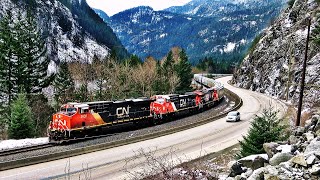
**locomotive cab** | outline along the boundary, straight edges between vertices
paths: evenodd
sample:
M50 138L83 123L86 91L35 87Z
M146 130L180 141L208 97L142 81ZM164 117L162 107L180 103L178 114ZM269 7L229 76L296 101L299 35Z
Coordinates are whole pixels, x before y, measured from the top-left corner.
M175 107L175 102L178 102L179 100L179 95L174 94L170 94L168 95L156 95L151 98L155 100L155 101L151 103L150 107L151 111L151 114L154 114L162 116L162 114L166 114L176 112L177 110L176 105Z
M198 90L193 92L196 94L196 105L202 108L204 101L204 93L201 91Z
M62 105L60 109L60 113L63 114L70 116L72 116L76 114L78 110L76 107L73 106L76 104L72 103L70 103L68 104Z

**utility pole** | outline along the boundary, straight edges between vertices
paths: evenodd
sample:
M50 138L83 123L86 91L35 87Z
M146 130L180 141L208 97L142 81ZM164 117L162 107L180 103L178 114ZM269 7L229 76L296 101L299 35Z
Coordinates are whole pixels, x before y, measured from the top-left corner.
M296 124L296 126L300 126L300 122L301 116L302 106L303 94L305 83L306 64L307 59L309 39L310 33L311 19L309 16L307 20L308 26L308 30L306 42L305 55L304 61L303 64L302 77L300 87L299 101L298 108Z

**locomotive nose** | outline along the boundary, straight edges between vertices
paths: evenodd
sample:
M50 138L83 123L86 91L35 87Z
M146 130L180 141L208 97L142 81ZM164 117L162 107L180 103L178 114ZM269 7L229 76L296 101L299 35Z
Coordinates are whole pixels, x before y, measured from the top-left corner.
M69 126L68 126L70 118L65 115L58 113L56 114L54 114L52 119L51 128L53 130L68 130L69 128Z

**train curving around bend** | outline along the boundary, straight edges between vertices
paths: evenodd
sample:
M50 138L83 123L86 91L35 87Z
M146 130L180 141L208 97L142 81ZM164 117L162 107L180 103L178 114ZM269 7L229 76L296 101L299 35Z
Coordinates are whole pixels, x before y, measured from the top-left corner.
M177 94L159 95L155 95L150 98L129 99L117 101L100 101L94 102L74 103L70 102L61 106L60 112L54 114L48 129L48 135L51 142L60 142L67 141L71 139L76 139L99 135L108 133L108 129L111 127L117 127L124 124L141 122L144 123L156 124L165 120L170 120L183 115L191 115L202 111L212 107L218 103L224 96L224 89L221 84L210 80L210 88L188 92L182 95Z

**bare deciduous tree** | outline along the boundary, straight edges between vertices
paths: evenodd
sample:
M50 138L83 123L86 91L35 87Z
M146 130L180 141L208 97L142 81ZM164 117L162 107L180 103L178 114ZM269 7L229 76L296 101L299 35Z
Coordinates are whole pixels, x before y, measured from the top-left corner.
M172 171L172 170L177 164L181 164L182 162L176 155L173 149L172 148L169 152L159 156L155 155L157 151L152 150L146 151L142 149L141 149L137 151L135 156L126 160L125 171L130 175L129 179L146 179L144 178L151 179L169 179L173 176ZM141 160L143 164L140 165L143 165L140 169L136 170L132 170L132 166L136 166L136 164L132 164L132 162L138 161L136 160Z
M174 93L176 89L179 85L180 81L179 77L175 74L177 73L172 73L172 77L171 75L168 79L170 87L169 92L170 93Z

